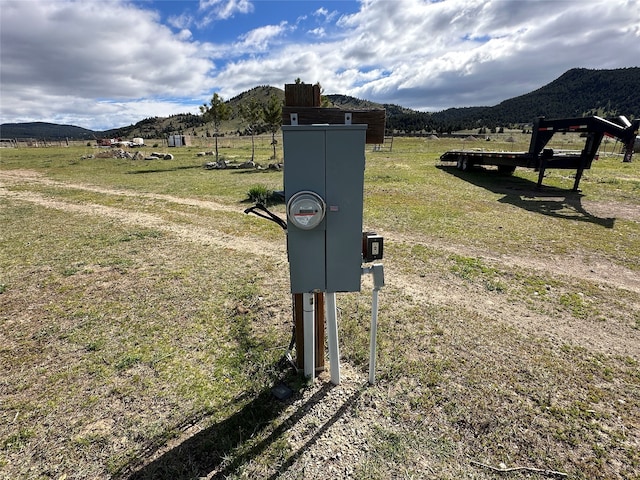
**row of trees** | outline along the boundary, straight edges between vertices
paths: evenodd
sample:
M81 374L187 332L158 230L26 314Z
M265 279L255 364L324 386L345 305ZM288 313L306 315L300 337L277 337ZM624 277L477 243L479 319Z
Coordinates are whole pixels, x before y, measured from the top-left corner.
M282 102L277 96L273 95L269 99L265 105L252 98L240 106L239 114L244 124L251 135L252 145L251 161L255 160L255 133L259 128L264 126L272 134L273 158L276 159L276 143L275 136L279 129L282 119ZM232 113L231 107L218 93L214 93L210 103L200 106L203 120L207 123L212 123L214 131L215 143L215 156L217 162L218 160L218 140L219 128L222 122L229 119Z

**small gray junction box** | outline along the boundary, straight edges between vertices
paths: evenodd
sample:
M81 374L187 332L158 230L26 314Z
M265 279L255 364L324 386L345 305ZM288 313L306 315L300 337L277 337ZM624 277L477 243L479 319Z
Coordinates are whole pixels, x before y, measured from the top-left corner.
M291 293L321 292L348 292L360 291L362 258L362 230L366 124L348 125L324 125L283 125L284 171L284 187L287 206L287 247L290 266Z

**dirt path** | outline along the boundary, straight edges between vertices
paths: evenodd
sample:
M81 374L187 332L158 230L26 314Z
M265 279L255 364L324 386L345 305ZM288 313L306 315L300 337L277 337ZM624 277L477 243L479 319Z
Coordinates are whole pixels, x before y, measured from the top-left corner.
M221 234L217 232L191 225L187 226L167 221L155 215L138 212L123 208L118 208L89 203L79 204L58 200L33 192L8 190L4 185L17 184L26 185L30 184L55 186L65 188L88 191L109 195L124 196L140 198L146 198L220 211L238 212L238 209L214 202L189 199L166 195L131 192L82 184L66 183L54 181L31 171L19 170L20 171L0 171L0 196L37 204L47 208L51 208L79 214L100 216L117 220L129 225L135 225L147 227L174 234L183 239L209 245L214 245L256 255L266 255L282 260L286 260L286 254L279 250L282 245L260 245L253 240Z
M584 279L640 293L640 275L633 271L610 263L603 259L594 258L588 262L578 255L552 256L544 258L521 255L498 255L490 251L447 243L437 242L431 238L427 244L414 236L402 235L377 228L377 230L388 240L400 243L422 244L452 253L474 256L503 265L537 270L552 275L560 275ZM152 215L142 214L128 210L94 205L80 205L56 201L37 194L11 192L2 188L2 196L11 196L43 205L48 207L88 214L97 214L121 219L126 222L171 231L178 234L183 238L198 241L206 241L227 246L230 237L218 236L209 231L205 231L196 227L178 228ZM3 184L35 184L87 191L109 195L151 199L219 211L239 213L237 208L215 202L159 194L134 192L107 188L84 184L68 183L52 180L34 171L26 170L0 171L0 189ZM591 202L589 207L608 214L619 213L620 208L624 208L627 217L640 220L640 211L626 206L616 206L614 213L610 204ZM262 255L266 250L262 248L256 250L254 241L247 243L243 242L241 237L234 237L237 249L253 253L259 251ZM269 249L266 254L277 255L273 250Z
M136 198L145 198L170 202L183 205L194 206L220 211L237 212L236 208L216 202L158 194L135 192L125 190L111 189L92 185L61 182L50 179L34 171L28 170L11 170L7 171L0 171L0 181L9 184L37 184L99 193L109 195L122 196Z
M416 302L437 305L454 305L478 312L490 318L498 318L528 334L543 336L560 343L575 343L606 354L628 355L640 359L640 331L614 322L599 322L571 318L552 321L545 315L533 312L524 305L508 301L507 296L492 295L470 288L462 282L427 272L420 276L408 275L391 263L387 262L385 275L388 285L410 294ZM35 192L9 190L9 185L52 185L57 187L89 191L104 194L147 198L214 210L241 213L237 209L214 202L163 195L133 192L81 184L54 181L32 171L24 170L0 171L0 197L37 204L46 207L86 215L96 215L120 221L127 224L147 227L173 234L184 240L213 245L260 256L266 255L278 261L287 261L282 242L276 243L258 239L227 235L192 225L181 225L151 214L101 205L72 203L45 196ZM640 277L637 273L598 257L590 256L588 261L578 255L561 257L539 258L523 255L497 255L493 252L449 243L420 242L417 238L377 229L389 242L415 244L421 243L449 254L457 254L479 258L502 269L516 268L529 270L547 276L589 281L609 288L626 290L634 294L640 294ZM634 304L628 306L640 312L640 305Z
M640 294L640 274L622 266L613 264L605 259L592 255L588 260L578 254L560 255L551 255L544 257L536 257L527 255L499 254L485 249L440 242L431 238L427 243L414 237L402 235L377 229L377 231L387 239L400 243L408 243L414 245L422 245L453 254L481 258L486 262L504 267L514 267L532 270L552 276L560 276L586 280L596 283L631 291Z

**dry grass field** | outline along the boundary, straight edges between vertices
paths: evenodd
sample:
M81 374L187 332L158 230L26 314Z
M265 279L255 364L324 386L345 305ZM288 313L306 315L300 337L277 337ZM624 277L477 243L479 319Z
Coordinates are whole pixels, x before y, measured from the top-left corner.
M457 140L395 138L392 151L366 149L365 228L385 236L385 285L380 294L377 384L367 385L371 284L364 277L362 293L338 294L340 344L344 383L334 387L324 375L307 384L282 361L290 340L292 325L284 231L274 224L243 213L250 188L282 189L282 173L271 171L205 170L195 148L171 149L174 160L140 160L91 158L98 150L88 146L0 149L0 479L17 479L376 478L481 479L510 478L640 479L640 158L624 165L613 144L605 144L600 158L581 180L582 193L571 192L573 171L548 170L543 190L535 190L536 172L518 169L513 176L500 176L495 170L462 172L439 164L439 155L450 148L470 147ZM248 142L226 139L220 151L230 161L249 158ZM527 139L518 137L515 145L497 137L472 147L525 151ZM258 139L257 162L270 163L269 138ZM292 398L281 402L272 395L273 386L283 383L293 390ZM576 138L561 137L556 148L572 148ZM284 217L282 204L272 209Z

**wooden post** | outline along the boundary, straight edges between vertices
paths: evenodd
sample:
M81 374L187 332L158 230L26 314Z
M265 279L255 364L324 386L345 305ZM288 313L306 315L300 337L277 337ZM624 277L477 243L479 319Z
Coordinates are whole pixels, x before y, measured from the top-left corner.
M319 107L321 104L320 90L318 85L302 84L285 84L285 106L300 107Z
M320 90L317 85L303 84L287 84L285 87L285 106L290 107L320 107ZM324 293L314 293L315 311L315 373L320 372L325 370L324 348L325 342L325 332L324 297ZM304 369L304 347L302 294L294 294L293 298L294 306L293 310L294 314L296 354L296 365L299 370Z

